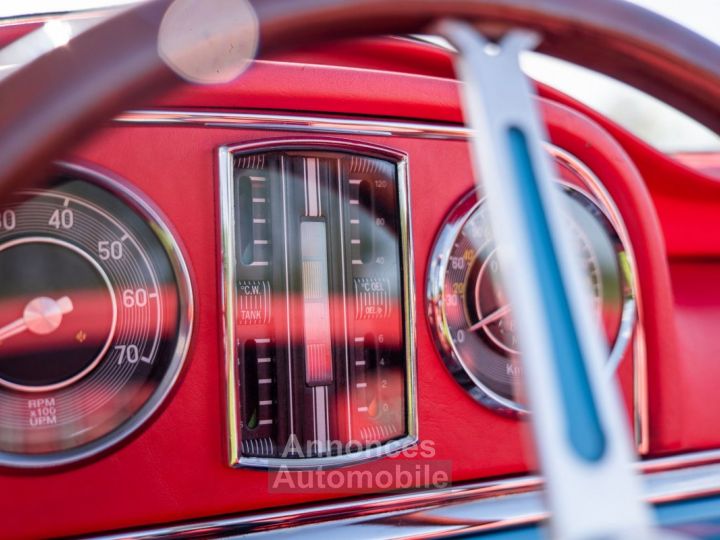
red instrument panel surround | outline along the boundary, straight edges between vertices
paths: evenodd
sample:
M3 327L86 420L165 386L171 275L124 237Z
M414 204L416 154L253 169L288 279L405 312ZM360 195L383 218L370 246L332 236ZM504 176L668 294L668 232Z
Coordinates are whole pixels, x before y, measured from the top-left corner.
M183 376L161 413L126 444L97 459L62 470L35 472L0 471L0 503L3 535L10 537L40 537L81 534L302 504L343 495L342 491L271 490L267 471L228 468L224 397L217 148L267 138L298 137L298 132L171 125L114 124L101 130L69 158L127 180L161 211L185 252L194 287L196 311L194 337ZM720 318L720 297L709 293L719 274L720 236L710 234L720 223L720 187L694 170L671 161L600 116L544 87L541 106L553 143L579 158L601 179L622 213L633 243L640 286L640 314L646 343L648 394L650 455L720 445L720 435L707 433L720 400L714 382L720 375L710 331ZM468 396L447 371L434 346L427 321L424 297L428 259L437 231L450 208L474 186L466 140L374 135L337 135L341 138L383 146L408 155L412 243L414 252L419 439L428 459L450 471L453 482L524 473L534 467L525 423L490 412ZM259 62L241 81L224 87L184 88L159 100L152 108L179 110L223 110L347 117L457 125L461 118L457 83L448 78L449 58L438 50L399 40L371 40L339 50L362 69L316 65L339 60L332 54L297 53L306 64ZM625 360L619 375L630 410L633 402L633 365ZM399 66L410 65L411 75L392 71L394 58ZM376 470L383 461L344 470ZM383 55L383 62L367 60L368 51ZM432 58L433 74L417 59Z

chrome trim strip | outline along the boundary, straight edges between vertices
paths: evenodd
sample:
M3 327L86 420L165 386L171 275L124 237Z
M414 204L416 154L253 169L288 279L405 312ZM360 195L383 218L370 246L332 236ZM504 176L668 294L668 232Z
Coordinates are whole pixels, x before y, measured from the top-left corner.
M414 263L411 236L407 155L388 148L370 144L338 139L297 137L257 141L243 144L222 146L218 151L218 165L220 200L222 296L225 366L226 399L229 459L230 466L275 469L281 468L293 470L335 467L359 463L394 453L418 442L418 424L416 406L415 293ZM236 275L235 268L235 237L233 199L233 156L237 154L285 148L354 152L390 160L396 164L398 188L402 282L404 300L403 321L406 344L406 401L407 407L406 436L386 443L379 447L353 453L323 458L306 458L292 459L253 457L242 456L240 435L241 431L237 412L240 405L238 393L238 376L234 350L235 344L234 307Z
M251 113L146 110L136 110L123 113L115 118L114 122L124 124L159 125L189 125L199 127L223 128L294 132L373 136L438 139L447 140L467 140L471 135L471 131L466 127L459 125L367 120L281 114Z
M163 538L186 538L196 535L216 537L270 533L282 531L311 534L313 538L406 538L411 537L438 538L453 534L486 532L514 526L537 524L548 515L541 491L542 481L536 476L475 482L449 488L419 491L290 509L208 519L191 522L97 536L104 540L145 540ZM655 505L720 494L720 450L654 459L637 465L638 469L646 473L643 491L646 500Z
M239 403L238 388L239 376L234 362L235 330L235 302L234 263L236 256L234 237L234 223L235 223L232 187L233 177L233 155L227 147L221 147L218 151L218 173L220 216L219 223L221 259L221 309L223 334L222 338L224 358L226 417L226 439L228 443L228 454L231 458L231 465L235 465L235 457L240 455L240 441L238 435L240 428L236 404Z

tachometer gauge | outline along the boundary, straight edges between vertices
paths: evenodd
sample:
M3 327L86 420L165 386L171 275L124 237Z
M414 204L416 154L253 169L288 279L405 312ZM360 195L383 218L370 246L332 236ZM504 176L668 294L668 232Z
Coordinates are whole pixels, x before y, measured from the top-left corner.
M65 170L50 189L20 192L0 207L0 464L25 467L65 464L97 453L125 437L153 413L169 390L180 371L188 341L191 310L190 288L186 270L170 234L151 210L134 195L103 177L72 167Z
M500 412L525 413L526 407L519 383L522 373L522 365L512 312L501 277L496 248L491 231L486 205L473 192L467 195L450 214L436 242L430 268L428 289L429 309L437 344L448 367L460 384L478 401ZM601 207L593 191L597 192L607 204L612 204L600 186L589 174L561 160L559 188L564 192L566 222L576 242L599 324L608 343L609 369L614 369L621 358L633 333L635 314L631 263L632 259L623 242L624 232L617 213Z

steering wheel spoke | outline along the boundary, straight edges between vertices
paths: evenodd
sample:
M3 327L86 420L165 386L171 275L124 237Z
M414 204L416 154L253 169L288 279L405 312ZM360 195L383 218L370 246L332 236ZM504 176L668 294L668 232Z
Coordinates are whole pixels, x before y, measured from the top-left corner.
M650 513L642 499L639 479L632 471L631 440L618 389L602 370L608 354L592 310L590 295L583 284L580 263L563 223L559 193L554 184L551 163L541 143L548 138L533 99L533 88L519 67L519 54L537 44L537 34L513 30L498 44L488 42L467 22L443 21L436 28L458 49L457 69L464 82L463 102L466 120L474 132L472 151L476 182L486 194L490 221L497 242L501 271L517 325L526 376L523 384L531 405L534 436L550 502L552 531L558 538L619 537L631 533L635 538L650 536L653 527Z

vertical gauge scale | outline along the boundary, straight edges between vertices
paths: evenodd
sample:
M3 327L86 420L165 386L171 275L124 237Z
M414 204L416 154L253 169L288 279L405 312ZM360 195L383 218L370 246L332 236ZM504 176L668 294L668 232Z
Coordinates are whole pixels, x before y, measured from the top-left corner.
M160 404L180 372L187 346L192 310L189 280L178 251L166 251L173 240L149 207L113 181L87 170L68 165L48 189L20 192L0 207L0 463L12 466L31 467L66 464L104 450L138 428Z
M232 465L299 468L337 465L366 459L402 448L414 441L412 330L405 181L403 157L375 147L324 141L284 141L221 150L225 286L230 448Z
M433 326L435 341L449 370L461 385L478 401L496 411L513 414L527 412L521 386L522 362L511 309L499 269L496 249L485 204L472 191L451 211L437 238L430 263L428 286L428 310ZM632 259L626 232L612 201L589 171L558 149L550 148L557 161L558 187L564 192L566 224L573 234L580 259L585 271L589 293L594 301L597 320L603 331L608 347L608 368L613 371L622 358L633 335L636 319Z

